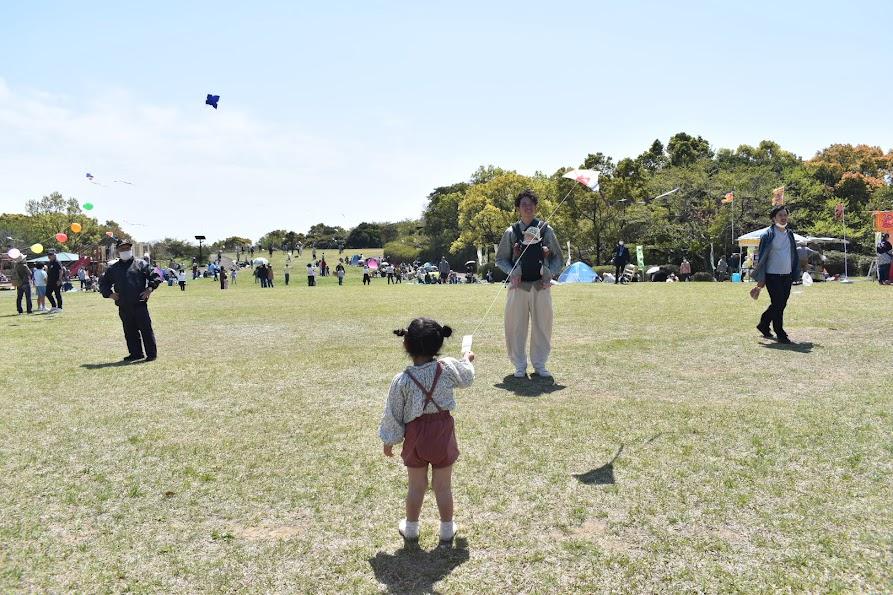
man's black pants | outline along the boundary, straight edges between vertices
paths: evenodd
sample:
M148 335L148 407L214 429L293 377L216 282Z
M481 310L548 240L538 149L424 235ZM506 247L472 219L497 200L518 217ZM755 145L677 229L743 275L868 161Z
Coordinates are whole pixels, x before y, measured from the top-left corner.
M142 357L145 353L146 357L153 358L157 356L156 343L146 302L139 302L135 304L119 305L119 312L129 353L133 357Z
M22 304L22 298L25 297L26 303L27 313L32 313L32 306L31 287L29 283L20 285L17 289L17 293L16 304L18 313L23 313Z
M783 321L784 311L791 292L792 283L792 279L791 275L766 274L765 285L770 297L770 305L761 316L760 325L763 329L768 329L771 321L772 328L780 339L787 336L784 328Z
M62 295L60 286L56 285L56 286L52 288L47 285L46 296L50 303L53 308L62 308L63 304Z
M626 263L615 263L615 284L620 283L622 273L625 269Z

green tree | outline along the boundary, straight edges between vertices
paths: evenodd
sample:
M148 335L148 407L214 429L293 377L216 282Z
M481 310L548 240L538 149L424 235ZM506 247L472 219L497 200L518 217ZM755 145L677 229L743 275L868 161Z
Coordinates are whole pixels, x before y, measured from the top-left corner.
M677 167L683 167L694 163L702 159L709 159L713 157L713 153L710 148L708 141L699 136L695 138L684 132L680 132L670 138L667 147L667 152L670 164Z
M480 246L488 246L499 242L504 231L516 219L515 198L525 188L532 188L539 197L539 211L543 216L547 216L555 204L556 185L553 179L538 177L527 177L514 173L504 173L485 182L471 186L458 206L460 235L451 245L450 251L455 253L465 248L474 248Z

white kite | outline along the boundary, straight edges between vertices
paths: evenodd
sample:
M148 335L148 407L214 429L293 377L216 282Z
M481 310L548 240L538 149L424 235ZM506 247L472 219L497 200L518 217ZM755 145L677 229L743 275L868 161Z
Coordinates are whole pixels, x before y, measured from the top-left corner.
M599 172L593 170L579 169L574 169L564 174L562 177L573 180L581 184L594 191L599 188Z

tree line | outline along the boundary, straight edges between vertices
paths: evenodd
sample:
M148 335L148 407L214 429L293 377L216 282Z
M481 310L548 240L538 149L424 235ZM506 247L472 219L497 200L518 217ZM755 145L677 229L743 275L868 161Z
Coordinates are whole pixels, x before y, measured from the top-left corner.
M395 260L435 260L444 255L456 265L475 257L481 248L490 253L506 228L515 219L514 198L523 188L532 188L540 197L540 215L547 216L562 242L570 241L573 259L595 264L606 264L617 241L644 245L647 263L678 263L684 256L705 271L717 257L735 252L734 236L766 226L774 188L784 188L784 202L792 211L792 228L805 235L842 237L845 223L834 215L839 204L845 208L846 233L853 251L871 255L873 243L872 210L893 210L893 153L868 145L833 144L805 160L770 140L733 149L713 149L707 139L680 131L664 144L657 139L638 156L616 160L601 152L589 153L576 167L600 172L599 188L593 192L562 175L574 167L563 167L550 174L539 172L529 176L491 165L480 167L467 179L437 187L428 195L421 217L397 222L364 222L352 228L319 223L302 232L285 229L272 230L256 240L235 235L215 242L205 248L230 252L252 246L264 250L303 246L323 249L350 248L381 248ZM77 200L55 193L26 203L26 214L0 214L0 232L22 245L45 241L74 222L82 224L81 234L70 234L67 250L80 251L102 242L104 232L111 229L117 237L132 237L113 220L101 224L83 212ZM190 258L198 254L198 246L191 241L167 238L155 244L155 250L171 258Z

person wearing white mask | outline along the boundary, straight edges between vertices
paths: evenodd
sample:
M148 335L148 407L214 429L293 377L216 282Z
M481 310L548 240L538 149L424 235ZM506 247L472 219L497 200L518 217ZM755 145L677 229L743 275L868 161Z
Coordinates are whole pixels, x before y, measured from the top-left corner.
M99 283L100 291L104 298L112 298L117 304L129 353L122 361L133 362L145 358L147 362L157 359L157 347L147 306L147 302L151 294L161 283L161 278L157 271L143 259L135 259L133 255L132 244L129 240L121 240L117 245L119 259L106 270Z
M752 277L758 284L750 292L751 297L757 300L763 287L767 287L770 297L770 305L763 313L756 329L766 338L773 338L770 329L770 322L779 343L793 344L784 328L783 317L793 281L800 278L800 261L797 254L796 243L793 232L788 227L789 211L784 205L778 205L771 210L770 215L773 224L761 235Z

